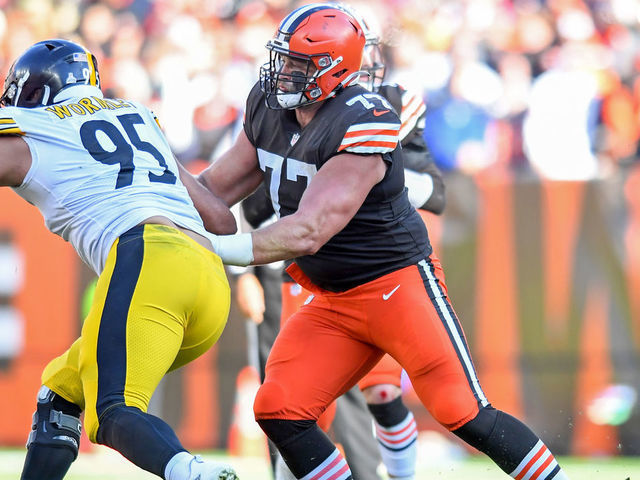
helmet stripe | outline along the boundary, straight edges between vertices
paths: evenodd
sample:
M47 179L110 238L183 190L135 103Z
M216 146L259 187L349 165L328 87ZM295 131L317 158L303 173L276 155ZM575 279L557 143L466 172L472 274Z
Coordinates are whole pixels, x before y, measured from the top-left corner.
M285 34L292 34L303 20L307 18L311 14L324 9L337 9L336 5L326 4L311 4L298 8L291 13L280 23L279 31Z
M90 74L89 80L89 84L93 86L97 86L96 73L93 57L91 53L85 48L85 50L87 58L87 63L89 64Z

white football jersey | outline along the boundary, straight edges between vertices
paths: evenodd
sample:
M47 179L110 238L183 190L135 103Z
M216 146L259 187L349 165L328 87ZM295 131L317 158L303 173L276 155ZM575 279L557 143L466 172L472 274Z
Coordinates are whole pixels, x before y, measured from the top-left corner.
M0 134L20 134L31 150L32 164L23 184L14 190L41 211L48 229L71 243L84 261L100 274L111 246L120 235L152 216L164 216L180 226L202 234L205 230L201 219L180 179L175 159L153 113L138 103L116 99L105 99L97 87L78 86L64 91L55 99L61 101L51 106L35 108L8 107L0 109Z

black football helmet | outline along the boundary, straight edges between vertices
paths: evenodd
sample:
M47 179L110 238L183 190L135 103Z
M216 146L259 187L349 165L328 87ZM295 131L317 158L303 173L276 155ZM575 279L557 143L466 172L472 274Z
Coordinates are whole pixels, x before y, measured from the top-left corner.
M12 65L5 81L3 94L0 98L0 104L7 106L15 106L29 108L39 107L52 104L56 95L66 88L78 84L91 85L99 88L100 84L96 58L89 51L80 45L67 40L53 39L36 43L25 51Z

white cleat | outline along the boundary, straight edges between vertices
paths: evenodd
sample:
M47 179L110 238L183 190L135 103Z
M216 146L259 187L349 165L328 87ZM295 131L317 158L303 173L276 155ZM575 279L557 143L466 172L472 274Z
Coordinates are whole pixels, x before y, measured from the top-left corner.
M238 480L238 477L233 467L224 463L202 460L200 456L195 456L190 465L190 480Z

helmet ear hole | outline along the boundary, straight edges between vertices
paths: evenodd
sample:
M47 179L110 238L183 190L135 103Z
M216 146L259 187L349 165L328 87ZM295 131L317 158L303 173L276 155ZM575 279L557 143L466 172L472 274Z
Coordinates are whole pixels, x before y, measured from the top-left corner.
M39 104L42 97L43 92L43 88L36 88L31 91L24 97L24 101L27 103L32 104Z

